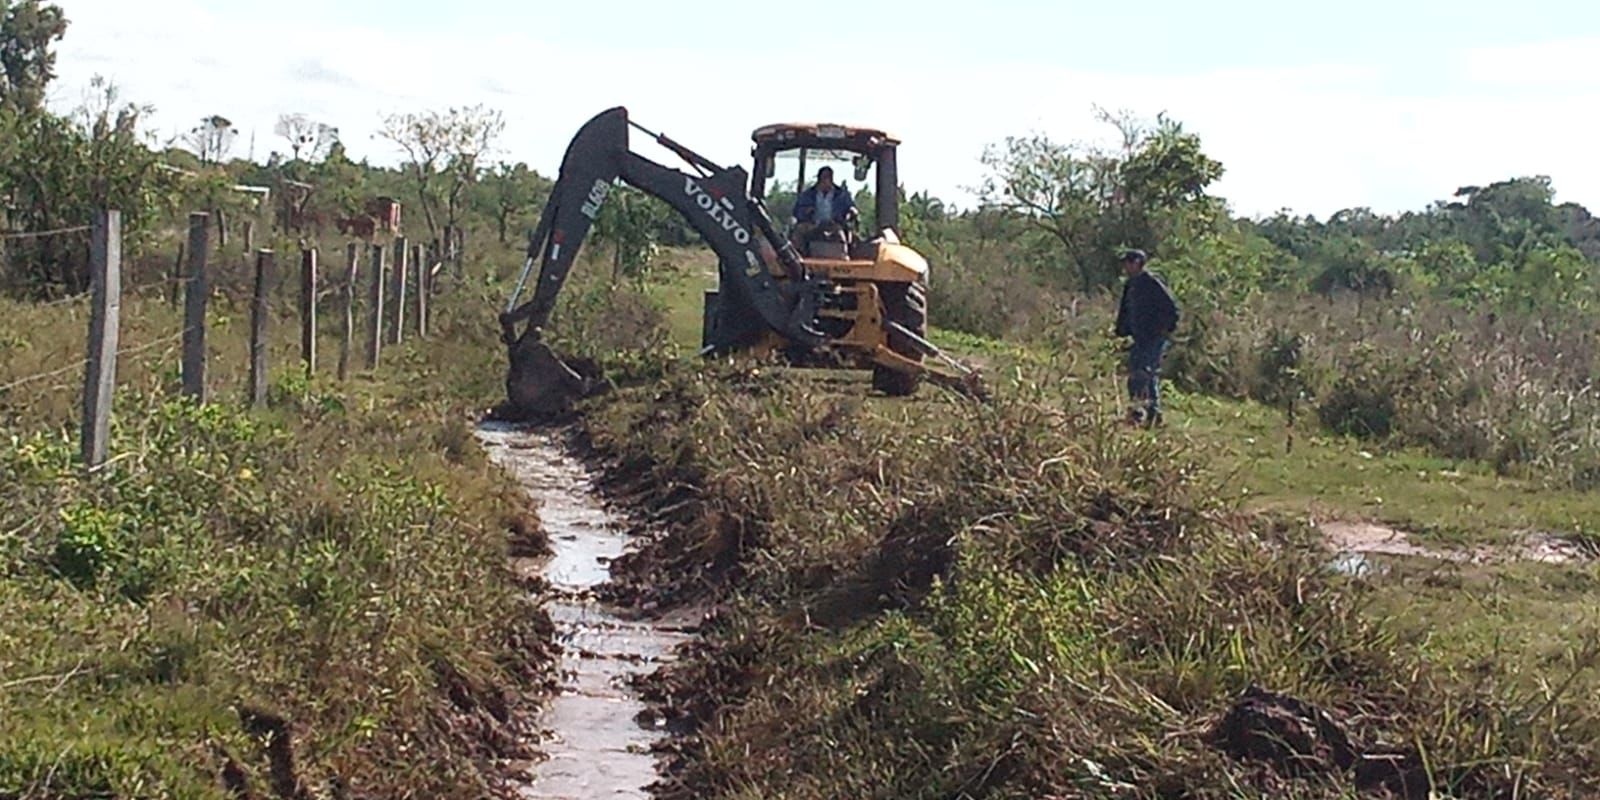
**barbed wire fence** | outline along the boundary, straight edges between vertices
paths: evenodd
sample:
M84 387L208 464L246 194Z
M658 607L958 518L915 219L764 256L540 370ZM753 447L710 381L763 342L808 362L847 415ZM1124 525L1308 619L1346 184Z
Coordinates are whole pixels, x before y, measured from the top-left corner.
M0 242L89 233L89 291L34 304L46 309L89 304L88 345L83 356L47 370L11 378L0 385L0 399L19 389L77 374L82 374L82 460L91 473L107 462L111 412L117 381L117 363L140 363L181 353L179 394L207 403L206 346L208 301L213 289L210 259L210 214L190 213L187 240L181 243L171 272L155 280L124 286L120 212L98 211L92 224L33 231L0 231ZM358 299L366 294L368 369L376 369L383 345L401 343L408 326L420 340L429 338L430 300L446 260L443 254L396 235L388 244L370 240L363 246L351 243L341 277L324 285L320 273L318 248L301 243L297 312L300 324L300 362L308 377L317 371L318 304L329 297L342 299L343 325L338 378L345 381ZM267 402L270 293L277 284L277 260L271 248L256 249L249 331L249 402L260 407ZM120 346L122 301L125 294L141 295L160 288L174 308L182 298L183 322L179 330L132 347ZM358 260L363 251L368 252L368 276L360 275Z

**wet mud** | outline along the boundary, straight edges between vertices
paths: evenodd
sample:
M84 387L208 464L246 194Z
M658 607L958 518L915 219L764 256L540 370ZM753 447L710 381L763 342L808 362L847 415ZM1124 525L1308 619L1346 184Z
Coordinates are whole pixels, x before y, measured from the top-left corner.
M529 800L575 800L579 798L646 798L658 776L652 747L668 733L631 686L633 679L671 661L676 647L693 637L698 615L648 620L599 602L595 590L610 579L610 563L628 550L628 538L623 521L600 501L587 467L567 453L551 433L489 422L477 432L492 461L512 475L534 501L552 553L545 559L520 561L515 567L542 577L548 586L545 607L554 624L560 649L558 689L540 718L541 738L535 745L545 758L527 770L530 776L520 795Z

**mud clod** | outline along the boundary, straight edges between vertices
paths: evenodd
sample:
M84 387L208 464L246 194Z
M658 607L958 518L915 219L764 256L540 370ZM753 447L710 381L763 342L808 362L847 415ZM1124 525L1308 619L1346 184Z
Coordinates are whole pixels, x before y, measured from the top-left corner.
M1352 779L1357 789L1375 796L1423 800L1429 797L1434 784L1417 752L1388 748L1363 748L1349 732L1347 725L1323 709L1294 697L1251 686L1210 731L1213 745L1230 756L1241 760L1262 762L1286 777L1343 776Z
M239 709L239 716L246 732L264 741L270 767L270 777L273 789L277 796L286 800L304 800L309 797L301 784L295 765L291 727L287 719L277 714L256 708L246 706Z
M1235 758L1267 762L1292 775L1299 775L1349 769L1356 764L1357 755L1344 728L1327 713L1296 698L1251 686L1215 727L1212 734L1218 748Z

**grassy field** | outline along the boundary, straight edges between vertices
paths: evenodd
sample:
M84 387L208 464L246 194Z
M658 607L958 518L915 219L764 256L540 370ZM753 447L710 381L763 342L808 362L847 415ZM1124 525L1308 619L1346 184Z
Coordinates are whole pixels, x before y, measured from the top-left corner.
M853 377L729 366L705 374L688 366L622 369L624 389L588 409L585 435L609 461L618 490L661 511L666 527L623 567L635 593L666 602L716 596L726 609L705 651L654 689L699 730L685 746L675 797L1343 797L1360 790L1413 797L1590 796L1596 787L1600 576L1592 564L1461 563L1425 558L1373 557L1358 576L1339 575L1309 521L1379 520L1438 547L1505 546L1531 530L1588 540L1595 497L1498 476L1485 465L1379 448L1319 433L1310 420L1288 428L1277 409L1173 391L1168 428L1156 434L1120 429L1113 346L1096 341L1077 353L939 332L938 342L983 364L1000 400L978 408L933 390L912 401L871 398ZM1352 769L1231 748L1223 720L1250 686L1286 693L1328 710L1362 757ZM691 260L645 287L680 355L694 345L705 263Z
M1281 411L1255 403L1184 392L1169 385L1164 388L1170 413L1168 434L1207 454L1212 470L1230 475L1245 508L1280 511L1310 520L1371 520L1403 530L1424 542L1456 546L1508 543L1532 531L1600 544L1600 494L1499 475L1489 465L1471 461L1441 459L1413 449L1388 449L1320 431L1313 416L1303 413L1292 428ZM1042 369L1111 400L1121 389L1119 375L1102 342L1082 353L1046 352L1024 345L936 329L931 338L944 349L983 366L996 382L1005 383L1018 367ZM714 262L691 251L672 251L647 290L663 311L669 336L680 354L689 354L699 345L701 291L715 286Z
M76 462L76 418L85 324L83 305L0 303L0 404L6 428L0 447L0 481L7 499L0 526L0 797L484 797L501 790L493 759L522 754L518 736L526 700L543 682L547 631L503 565L511 531L537 535L524 499L484 461L471 435L474 419L501 394L502 351L493 338L492 302L469 287L452 287L440 296L433 338L388 349L376 371L356 369L348 383L335 381L337 315L324 305L323 365L309 381L298 369L291 280L276 297L271 407L257 412L244 408L247 305L223 291L210 312L209 406L174 400L180 318L154 291L125 299L121 358L111 463L91 477Z

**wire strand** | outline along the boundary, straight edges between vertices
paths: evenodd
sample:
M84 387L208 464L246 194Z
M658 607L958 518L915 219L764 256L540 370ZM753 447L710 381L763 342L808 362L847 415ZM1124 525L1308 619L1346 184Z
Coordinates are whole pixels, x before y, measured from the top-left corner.
M62 375L87 366L88 358L84 357L58 369L21 378L0 386L0 395L15 388L42 380ZM119 358L133 356L162 345L181 339L188 329L183 329L176 333L135 347L118 350L116 354Z
M83 232L91 230L91 226L84 225L39 231L0 231L0 240L29 239L65 234Z

